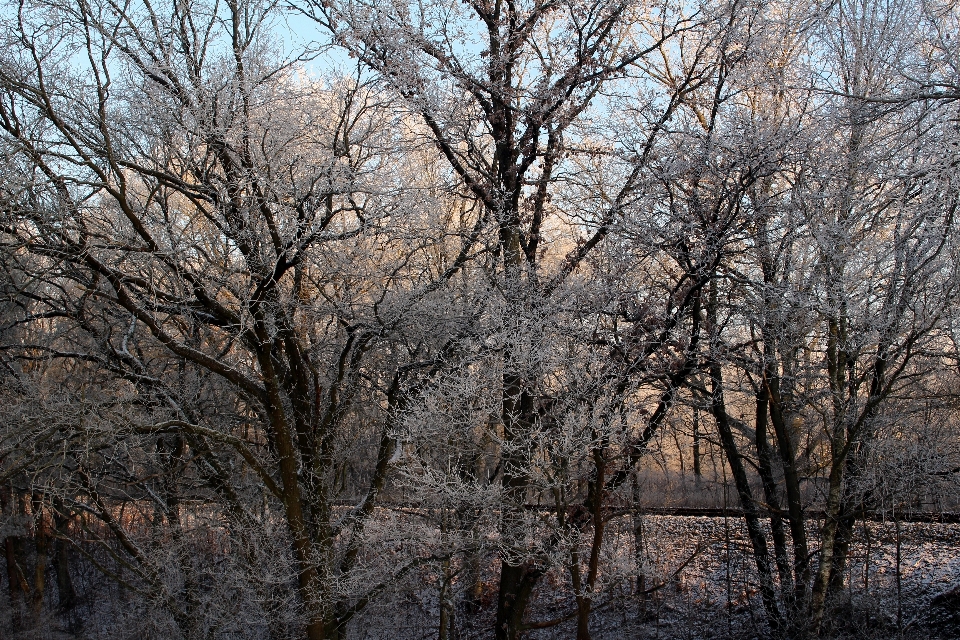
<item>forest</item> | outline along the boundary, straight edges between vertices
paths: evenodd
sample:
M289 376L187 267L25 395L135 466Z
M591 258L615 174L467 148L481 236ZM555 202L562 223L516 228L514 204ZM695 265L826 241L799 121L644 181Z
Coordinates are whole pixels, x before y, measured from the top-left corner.
M960 2L944 0L2 0L0 11L0 604L0 638L241 640L707 638L960 638Z

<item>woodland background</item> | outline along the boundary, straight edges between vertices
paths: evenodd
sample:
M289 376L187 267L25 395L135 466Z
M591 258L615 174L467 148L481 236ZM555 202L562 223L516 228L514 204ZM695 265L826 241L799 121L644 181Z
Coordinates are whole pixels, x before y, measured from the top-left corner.
M958 198L960 150L960 7L951 0L419 0L3 0L0 25L0 530L5 552L0 633L12 638L339 638L756 637L956 637L960 632L960 495Z

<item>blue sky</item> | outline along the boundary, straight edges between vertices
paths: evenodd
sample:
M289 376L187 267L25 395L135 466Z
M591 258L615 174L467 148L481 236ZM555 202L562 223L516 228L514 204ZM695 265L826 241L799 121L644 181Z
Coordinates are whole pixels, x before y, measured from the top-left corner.
M316 22L299 12L287 11L276 23L274 27L275 34L282 39L286 55L293 55L319 43L329 42L327 36ZM356 66L356 62L350 59L344 50L338 47L327 47L314 60L305 65L306 70L312 75L320 76L334 70L350 72Z

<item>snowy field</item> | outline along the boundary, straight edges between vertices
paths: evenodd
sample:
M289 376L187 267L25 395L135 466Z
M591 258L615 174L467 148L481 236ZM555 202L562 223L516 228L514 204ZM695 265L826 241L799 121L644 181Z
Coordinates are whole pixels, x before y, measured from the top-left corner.
M647 590L662 585L644 601L637 595L633 530L610 528L605 593L595 601L591 630L594 639L647 638L678 639L764 638L766 629L746 533L737 518L645 516L643 533ZM832 620L832 636L851 638L960 638L960 524L906 523L899 524L899 590L897 576L897 526L892 522L859 523L848 563L841 613ZM405 604L375 608L355 623L350 637L369 639L437 638L438 588L429 577L418 586L397 594ZM555 619L573 611L573 601L564 577L543 580L530 622ZM478 624L460 629L460 639L490 637L492 607L471 621ZM527 637L538 640L575 637L573 620L550 628L529 631ZM489 592L484 603L494 604L496 595Z
M648 515L643 518L641 553L630 518L611 521L606 539L601 591L594 601L591 628L593 639L654 638L669 640L764 638L768 636L748 539L739 518ZM960 524L861 522L857 527L837 614L828 622L828 637L877 639L895 638L960 639ZM160 609L138 598L81 562L75 577L83 601L67 621L54 612L31 631L10 634L7 589L0 594L0 637L13 640L118 639L148 640L180 637ZM438 638L441 573L438 565L425 565L419 573L384 593L353 621L346 637L351 640L396 640ZM560 624L526 631L527 640L574 638L574 603L567 573L558 569L541 579L526 619L532 625L565 618ZM468 585L455 574L449 592L455 631L447 640L490 638L496 604L496 558L490 555L472 610L464 597ZM285 635L269 632L270 622L250 610L216 606L219 629L203 637L210 640L265 640ZM638 594L638 567L642 568L645 598ZM816 530L810 529L811 545L816 539Z

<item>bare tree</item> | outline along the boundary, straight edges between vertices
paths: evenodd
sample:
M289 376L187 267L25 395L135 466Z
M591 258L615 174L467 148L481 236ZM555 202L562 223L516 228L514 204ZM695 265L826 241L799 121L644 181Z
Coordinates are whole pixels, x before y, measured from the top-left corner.
M550 324L571 275L612 232L636 198L643 173L657 141L682 96L697 83L695 60L663 91L633 107L644 114L634 123L642 127L627 146L598 147L588 123L614 105L603 106L599 96L633 84L630 75L642 72L646 59L666 52L673 37L706 17L642 3L615 2L594 4L538 1L526 3L438 2L413 6L358 2L303 4L301 9L327 28L337 41L389 83L411 113L421 119L437 149L461 183L464 195L479 203L476 236L483 235L493 259L487 271L497 297L494 311L502 371L497 434L502 495L501 558L496 637L515 638L525 626L524 615L534 588L548 565L526 549L528 511L525 506L536 487L537 435L565 421L564 411L578 411L577 394L551 388ZM593 196L571 201L562 188L577 167L572 158L586 158L600 153L619 167L617 181ZM585 637L591 587L596 571L596 547L585 584L576 586L581 614L580 637ZM600 510L605 482L602 461L595 472L592 505ZM603 458L603 436L596 434L583 449ZM600 511L592 516L598 542L602 540Z
M744 518L754 580L771 634L790 638L826 634L858 519L922 492L950 492L953 454L926 457L900 427L940 410L956 365L956 77L953 3L893 2L660 3L575 0L257 3L19 0L0 11L0 377L0 473L7 588L25 627L52 605L49 565L64 609L91 611L71 580L71 562L97 568L142 608L141 633L205 637L218 633L341 639L377 600L422 577L435 581L440 638L490 612L497 639L567 624L584 640L614 585L645 569L612 561L608 530L652 498L630 483L670 423L689 410L701 417L694 438L722 450ZM320 25L324 41L292 53L279 35L284 9ZM314 78L308 68L328 48L349 54L353 71ZM898 484L881 475L893 451L921 470ZM557 590L566 608L548 615L535 604L548 587ZM923 427L924 437L947 442L952 431ZM636 581L641 598L664 585ZM826 514L812 535L811 512Z
M868 509L869 499L857 490L868 451L884 418L887 402L898 407L921 391L912 383L935 368L956 287L953 251L955 192L939 158L915 153L943 135L928 105L894 110L870 96L891 95L901 80L890 66L914 35L909 26L914 5L840 4L832 7L819 25L805 24L793 40L795 52L804 49L823 55L832 67L825 84L806 94L782 92L785 76L809 73L784 55L770 84L756 86L742 105L758 135L770 132L770 115L779 131L769 140L781 145L781 159L742 195L753 224L744 247L751 258L724 264L727 300L710 346L723 355L712 371L714 414L749 525L751 505L761 506L743 463L745 438L754 447L753 460L770 520L782 601L788 614L784 632L790 635L818 634L831 591L839 590L855 521ZM735 413L716 404L724 388L754 398L755 418L752 425L741 424L742 439L735 438ZM804 514L822 500L826 512L819 536L819 560L811 567ZM752 534L759 575L772 575L764 543ZM747 377L747 388L721 379L725 368L740 368ZM838 150L816 131L845 136L845 145ZM818 477L817 493L803 490L801 476ZM794 549L792 568L788 561L789 545ZM754 110L763 104L766 119Z
M308 638L338 637L350 619L378 593L420 560L413 551L393 567L368 566L369 521L395 457L394 419L417 372L430 365L445 342L444 316L458 294L441 298L437 288L463 264L456 206L431 207L430 188L399 148L403 128L372 87L348 78L327 87L299 76L293 59L276 64L269 32L275 6L252 3L90 4L42 3L11 5L4 15L5 52L0 70L5 173L2 196L4 259L8 299L18 306L7 319L24 332L3 346L5 362L26 386L39 372L29 362L61 361L42 390L71 399L56 419L12 423L5 440L4 478L51 467L49 494L95 516L109 531L144 592L171 611L184 634L196 622L189 614L195 587L182 598L163 581L164 563L116 511L129 501L148 505L145 519L181 529L185 503L210 502L239 548L256 549L256 539L268 531L285 539ZM470 299L459 296L467 317L456 324L470 323ZM453 256L438 271L435 264L453 248Z

